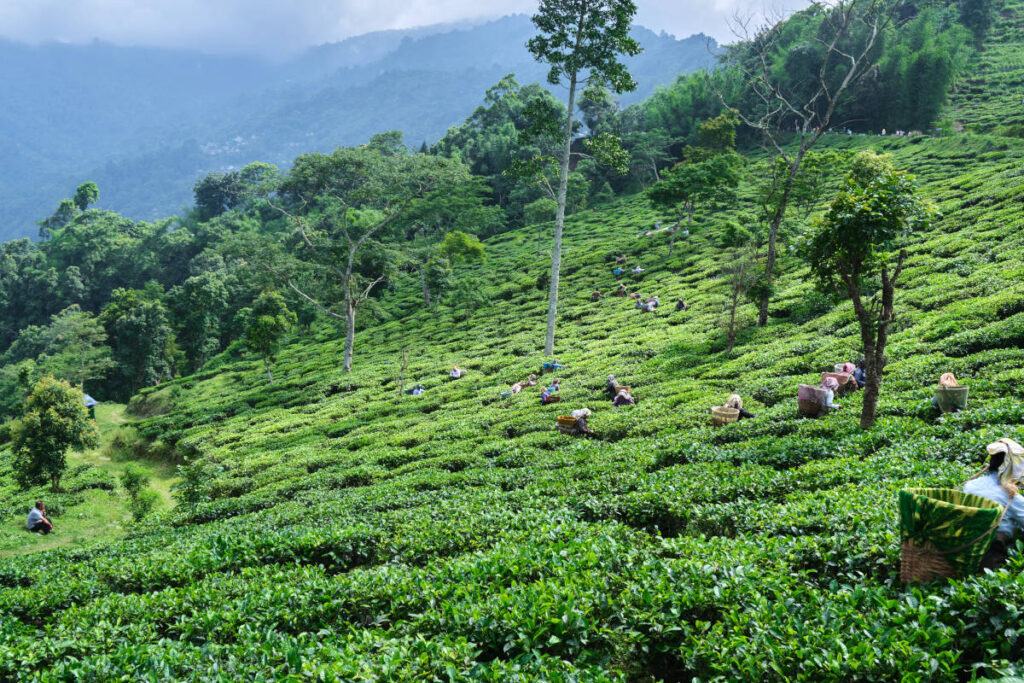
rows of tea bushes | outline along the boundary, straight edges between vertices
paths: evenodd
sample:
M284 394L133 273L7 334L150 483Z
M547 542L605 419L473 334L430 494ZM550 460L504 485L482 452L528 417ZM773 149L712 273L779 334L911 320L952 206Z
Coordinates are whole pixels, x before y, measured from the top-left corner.
M752 328L753 307L745 304L736 351L727 357L722 333L726 225L752 213L753 188L680 239L670 260L664 240L636 236L659 217L639 198L578 213L568 222L558 337L562 403L541 407L534 388L504 399L501 391L540 367L546 301L536 282L547 267L531 227L489 240L486 262L470 267L491 302L474 311L423 310L416 280L401 281L358 335L353 373L340 373L341 342L331 327L283 349L270 387L257 360L224 355L202 374L144 391L131 404L141 419L125 437L139 452L185 464L192 474L188 500L114 542L0 560L0 679L9 680L633 680L959 681L1011 672L1017 657L1024 553L1014 548L1006 571L907 590L900 582L895 494L904 486L956 486L980 468L985 444L1004 435L1024 440L1024 241L1023 145L1005 137L968 136L924 139L831 137L830 146L891 153L896 166L913 169L944 217L910 249L877 424L867 434L857 428L861 397L844 397L842 410L814 421L797 415L795 386L857 355L857 330L851 310L812 292L800 261L787 256L768 327ZM612 262L618 253L647 270L628 285L663 302L655 314L641 314L622 298L588 301L593 288L613 289ZM931 388L946 369L955 372L972 391L968 411L943 418L930 407ZM708 411L738 390L756 419L712 429ZM556 416L583 406L591 408L594 439L573 439L554 430ZM613 409L602 388L609 372L633 387L639 405ZM400 395L397 381L403 348L408 356L404 385L424 384L423 396ZM453 363L469 371L455 382L446 373ZM678 296L691 304L688 313L671 311Z

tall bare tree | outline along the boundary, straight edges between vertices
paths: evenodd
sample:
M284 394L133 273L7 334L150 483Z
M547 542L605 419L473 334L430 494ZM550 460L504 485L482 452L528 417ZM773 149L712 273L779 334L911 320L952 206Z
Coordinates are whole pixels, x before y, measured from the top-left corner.
M563 123L561 150L558 155L559 177L556 194L557 208L549 293L545 354L549 356L553 354L563 230L571 149L576 120L577 88L592 81L605 83L616 93L632 91L637 85L619 59L619 55L636 55L640 50L638 43L628 35L637 8L633 0L540 0L538 12L532 19L539 33L528 41L527 47L536 59L549 65L548 81L553 85L568 85L567 115ZM597 156L614 146L621 155L621 148L606 134L595 138ZM620 160L618 165L628 169L628 161Z

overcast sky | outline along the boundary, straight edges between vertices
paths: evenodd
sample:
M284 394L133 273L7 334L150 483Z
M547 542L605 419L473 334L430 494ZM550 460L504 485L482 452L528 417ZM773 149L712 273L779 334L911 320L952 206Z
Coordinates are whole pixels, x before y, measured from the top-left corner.
M466 19L490 18L513 13L532 13L537 8L537 0L0 0L0 36L24 42L54 41L85 42L96 39L123 45L153 45L197 48L209 52L256 52L279 57L310 45L331 42L375 30L405 28ZM701 31L727 43L732 41L727 21L738 11L745 15L786 4L795 5L801 0L796 0L701 0L638 0L639 9L636 22L657 31L664 30L681 38Z

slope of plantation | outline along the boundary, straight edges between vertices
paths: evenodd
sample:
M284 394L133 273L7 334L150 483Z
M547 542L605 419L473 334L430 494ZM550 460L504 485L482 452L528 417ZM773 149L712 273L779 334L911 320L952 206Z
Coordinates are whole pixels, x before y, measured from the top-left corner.
M947 115L956 121L989 132L1008 127L1002 132L1024 138L1024 3L1019 0L1004 0L999 8L993 27L983 42L982 47L966 70L966 74L951 95Z
M912 247L877 425L869 434L856 429L860 398L846 398L842 411L813 422L795 413L795 385L856 354L857 332L848 304L833 308L812 293L803 266L788 261L768 328L746 328L732 358L726 357L720 327L725 253L718 245L722 222L749 210L749 198L719 211L665 261L666 245L636 235L658 217L638 198L575 215L568 223L559 335L563 404L541 407L533 390L504 400L499 392L539 366L545 305L536 278L546 267L529 228L491 240L480 271L493 302L461 321L449 310L421 312L415 282L401 283L383 305L393 318L359 333L354 373L340 373L341 344L327 330L282 352L273 388L263 383L258 362L222 358L220 367L140 395L135 409L172 408L136 425L157 452L174 452L203 470L204 502L180 506L122 541L5 560L0 569L0 679L155 678L409 680L916 680L953 681L1006 671L1015 657L1024 553L1012 552L1007 572L908 590L899 583L895 496L906 485L956 486L978 467L984 444L1000 436L1024 438L1024 341L1023 144L1004 138L965 136L939 139L834 138L829 144L856 149L872 144L918 174L945 217ZM620 252L649 270L633 285L665 302L657 314L639 314L623 299L586 300L595 285L612 288L611 259ZM930 387L947 368L971 385L970 410L940 419L929 408ZM707 410L738 389L758 418L712 431ZM592 408L596 439L578 440L555 433L555 416L581 405ZM640 405L613 410L601 391L607 372L634 386ZM397 397L395 380L401 348L409 352L407 383L423 382L425 395ZM454 383L445 373L456 362L470 373ZM689 313L669 312L678 295L692 303Z

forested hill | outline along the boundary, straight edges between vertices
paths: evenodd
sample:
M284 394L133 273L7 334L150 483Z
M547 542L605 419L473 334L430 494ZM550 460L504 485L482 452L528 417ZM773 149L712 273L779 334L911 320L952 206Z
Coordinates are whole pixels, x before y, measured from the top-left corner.
M286 166L299 153L364 142L374 133L388 129L403 129L410 144L434 141L471 112L485 89L512 72L524 83L543 81L545 71L531 59L524 46L532 28L527 16L511 16L477 25L443 25L412 30L379 32L315 48L285 64L269 64L253 58L216 56L184 51L115 47L105 44L28 46L10 42L0 42L0 87L5 92L0 126L0 240L37 235L34 223L49 214L79 183L92 180L104 188L98 205L138 219L154 219L177 212L191 202L193 182L209 172L236 168L257 160ZM703 35L681 40L637 27L634 32L646 51L628 62L641 87L623 101L636 102L683 73L710 65L715 60Z

